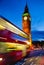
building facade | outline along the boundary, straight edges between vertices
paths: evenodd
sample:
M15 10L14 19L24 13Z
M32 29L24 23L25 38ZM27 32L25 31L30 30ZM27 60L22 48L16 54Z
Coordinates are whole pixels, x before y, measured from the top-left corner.
M31 29L31 18L29 13L27 4L26 4L24 12L22 18L22 27L23 31L29 35L30 35Z

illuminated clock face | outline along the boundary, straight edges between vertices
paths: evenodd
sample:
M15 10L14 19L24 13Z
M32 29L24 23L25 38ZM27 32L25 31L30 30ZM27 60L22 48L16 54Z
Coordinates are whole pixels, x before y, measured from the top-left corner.
M24 20L27 20L27 17L25 15Z

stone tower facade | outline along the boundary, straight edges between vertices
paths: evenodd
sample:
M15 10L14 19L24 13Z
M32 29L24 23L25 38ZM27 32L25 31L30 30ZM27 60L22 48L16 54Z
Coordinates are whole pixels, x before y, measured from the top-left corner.
M22 18L22 27L23 31L29 35L30 35L31 31L31 18L29 13L27 4L26 4L24 12Z

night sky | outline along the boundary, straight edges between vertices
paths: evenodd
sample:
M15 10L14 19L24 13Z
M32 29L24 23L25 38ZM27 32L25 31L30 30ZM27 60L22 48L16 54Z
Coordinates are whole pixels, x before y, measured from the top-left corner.
M22 29L22 14L23 14L26 3L26 0L0 0L0 15L1 15L6 18L17 26ZM31 30L33 31L37 30L40 31L44 31L44 0L27 0L27 3L31 17Z

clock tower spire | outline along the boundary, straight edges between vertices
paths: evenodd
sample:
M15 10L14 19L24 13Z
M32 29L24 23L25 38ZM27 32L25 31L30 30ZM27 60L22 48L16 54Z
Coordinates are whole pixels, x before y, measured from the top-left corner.
M31 22L30 17L31 19L29 12L27 4L26 4L24 12L22 18L22 27L23 31L29 35L30 35L30 34L31 30L30 32L31 28Z

